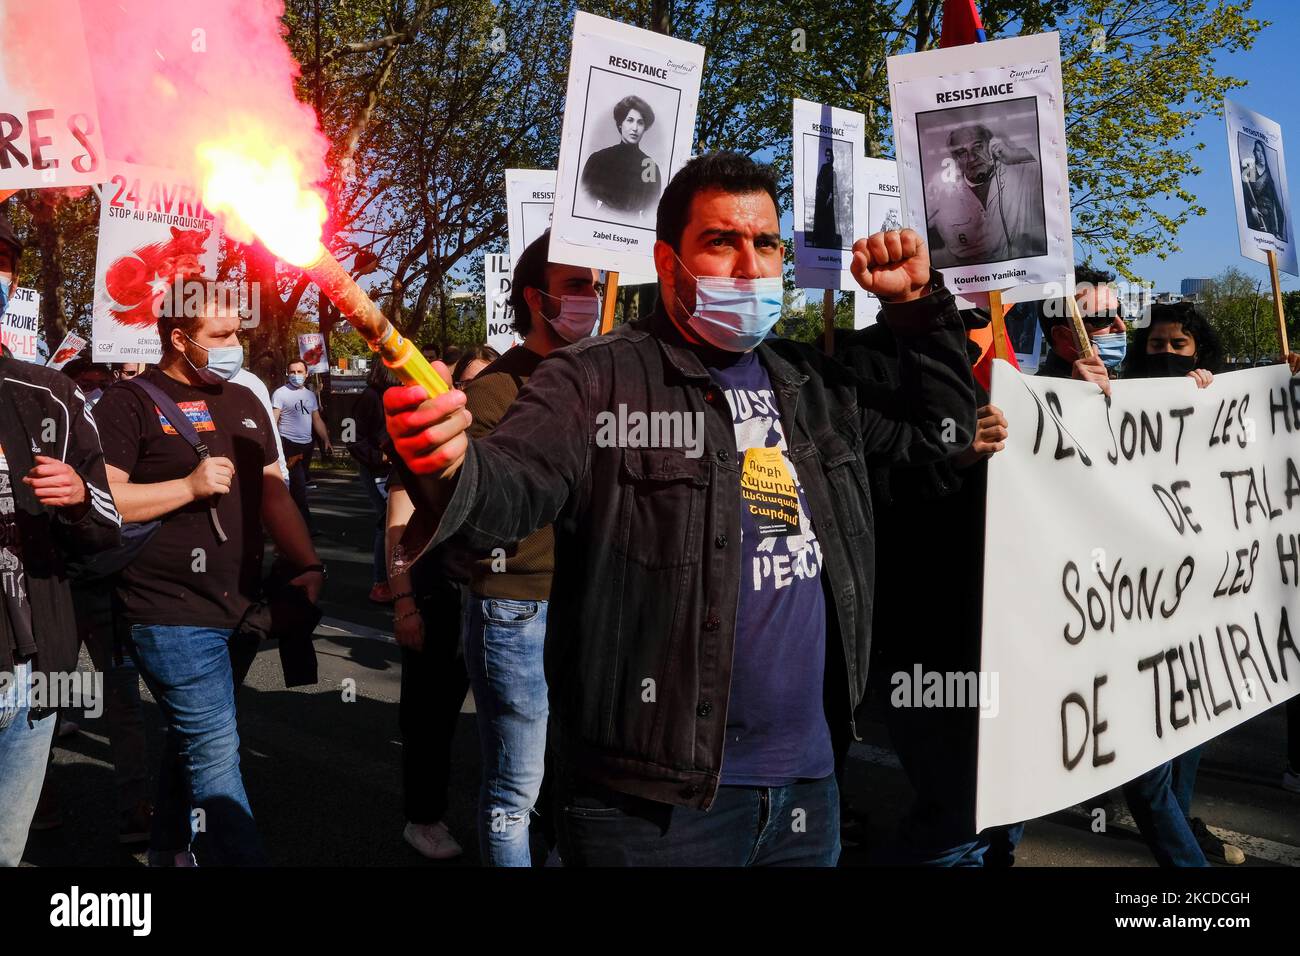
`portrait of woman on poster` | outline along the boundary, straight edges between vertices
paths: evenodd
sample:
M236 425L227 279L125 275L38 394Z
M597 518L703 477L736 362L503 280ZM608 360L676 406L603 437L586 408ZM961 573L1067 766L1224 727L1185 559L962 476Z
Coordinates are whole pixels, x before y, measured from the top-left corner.
M628 94L613 106L613 118L621 140L616 144L593 153L586 162L581 178L582 187L598 207L640 217L655 211L662 186L660 168L650 156L641 149L640 143L655 121L654 111L643 98Z

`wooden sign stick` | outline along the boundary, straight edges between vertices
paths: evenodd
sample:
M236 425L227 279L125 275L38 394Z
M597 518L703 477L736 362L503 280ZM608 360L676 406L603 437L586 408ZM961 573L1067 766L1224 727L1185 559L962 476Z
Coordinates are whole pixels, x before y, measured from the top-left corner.
M1005 311L1002 300L1003 290L995 289L989 291L989 307L992 325L994 357L1006 361L1010 361L1008 342L1005 320Z
M824 350L827 355L832 355L834 350L833 334L834 330L834 291L830 289L824 290L822 310L823 314L824 340Z
M607 271L606 278L600 326L600 333L605 334L612 330L614 322L616 301L619 283L619 271Z
M1065 297L1070 311L1076 346L1080 359L1088 359L1093 353L1093 348L1091 344L1091 339L1083 322L1077 301L1073 295L1066 295Z
M1273 298L1282 358L1284 362L1290 351L1286 327L1283 299L1280 284L1280 280L1276 254L1273 249L1266 250L1271 278Z

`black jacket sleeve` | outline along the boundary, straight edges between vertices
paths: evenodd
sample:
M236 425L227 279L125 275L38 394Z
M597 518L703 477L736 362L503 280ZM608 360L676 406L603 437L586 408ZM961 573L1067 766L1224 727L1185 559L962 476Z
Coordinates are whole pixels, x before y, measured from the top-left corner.
M96 424L92 413L79 389L71 386L66 397L69 413L69 431L65 460L84 481L88 505L78 519L69 520L66 509L57 509L54 525L61 544L71 552L86 555L116 547L120 541L121 520L107 481L104 457Z
M481 551L518 542L539 528L552 524L570 499L581 493L590 465L590 376L580 357L570 348L553 352L531 377L495 430L489 436L470 440L465 459L454 480L455 488L443 508L437 480L411 476L408 490L420 506L431 506L440 513L440 522L427 541L414 541L410 525L402 543L408 554L419 554L459 532L470 549Z
M876 380L863 379L859 391L864 449L869 460L893 464L917 464L940 460L961 452L971 444L976 430L976 395L966 345L966 330L954 298L939 280L931 294L911 302L884 306L881 319L897 340L897 381L886 377Z

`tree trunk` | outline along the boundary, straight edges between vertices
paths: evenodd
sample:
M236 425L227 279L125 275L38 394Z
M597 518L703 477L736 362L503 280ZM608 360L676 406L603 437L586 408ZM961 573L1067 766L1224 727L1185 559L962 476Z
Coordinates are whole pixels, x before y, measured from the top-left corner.
M57 195L55 190L37 191L31 206L41 264L38 280L39 292L41 296L40 319L43 337L51 353L61 343L67 331L67 321L64 309L64 276L61 263L65 242L55 220Z

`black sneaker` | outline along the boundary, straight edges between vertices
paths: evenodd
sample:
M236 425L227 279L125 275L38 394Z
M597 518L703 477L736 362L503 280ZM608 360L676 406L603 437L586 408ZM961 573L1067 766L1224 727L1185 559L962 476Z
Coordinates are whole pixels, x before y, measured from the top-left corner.
M1207 859L1213 862L1231 865L1237 865L1245 862L1245 854L1239 847L1222 841L1212 833L1201 818L1191 818L1190 823L1193 834Z

